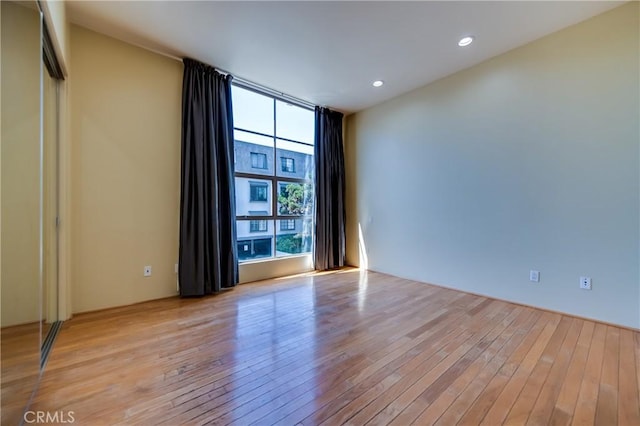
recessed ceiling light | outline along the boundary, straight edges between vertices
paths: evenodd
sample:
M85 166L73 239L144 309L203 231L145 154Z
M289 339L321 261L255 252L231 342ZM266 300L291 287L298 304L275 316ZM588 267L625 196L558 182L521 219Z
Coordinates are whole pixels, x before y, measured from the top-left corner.
M385 83L381 80L377 80L372 83L372 85L375 87L380 87Z
M458 46L463 47L470 45L474 40L474 37L472 36L466 36L462 38L461 38L459 42L458 41Z

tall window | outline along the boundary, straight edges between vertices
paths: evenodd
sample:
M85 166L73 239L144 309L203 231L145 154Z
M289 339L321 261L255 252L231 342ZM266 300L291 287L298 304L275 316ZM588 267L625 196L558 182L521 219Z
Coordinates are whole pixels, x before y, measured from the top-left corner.
M272 258L307 253L312 251L314 166L313 150L315 118L312 110L288 103L270 96L233 85L232 89L234 122L234 138L238 253L240 261L262 258Z

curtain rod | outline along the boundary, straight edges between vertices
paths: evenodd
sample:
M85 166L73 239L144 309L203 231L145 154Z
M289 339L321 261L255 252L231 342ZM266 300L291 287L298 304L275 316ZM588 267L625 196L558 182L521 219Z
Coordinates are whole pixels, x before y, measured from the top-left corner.
M235 75L232 73L223 69L214 66L213 68L220 73L228 75L232 75L235 84L244 88L270 95L283 101L313 110L315 109L316 105L310 102L282 92L266 87L262 85ZM183 63L183 58L161 51L141 46L138 46L158 54L178 61Z

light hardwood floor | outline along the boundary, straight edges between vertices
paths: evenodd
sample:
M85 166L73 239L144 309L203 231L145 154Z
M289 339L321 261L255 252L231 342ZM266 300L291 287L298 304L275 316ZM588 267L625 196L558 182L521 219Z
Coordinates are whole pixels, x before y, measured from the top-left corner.
M375 273L350 269L328 274L290 278L243 285L229 292L200 299L168 299L81 315L66 322L57 340L31 410L72 411L76 424L89 425L112 424L167 425L228 424L241 425L436 424L440 425L557 424L639 425L640 337L638 332Z
M0 415L0 422L1 426L18 424L23 413L24 409L32 394L38 379L40 362L40 324L36 323L7 327L0 330L1 337L0 342L1 385L0 400L1 404Z

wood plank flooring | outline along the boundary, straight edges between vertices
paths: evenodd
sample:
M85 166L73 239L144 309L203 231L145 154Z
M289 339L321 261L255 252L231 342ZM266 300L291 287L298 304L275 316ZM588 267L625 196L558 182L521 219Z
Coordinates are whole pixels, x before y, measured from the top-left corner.
M67 413L72 410L76 425L130 424L135 425L340 425L456 425L548 425L640 425L640 337L638 332L375 273L349 269L331 273L289 278L242 285L233 290L201 299L172 298L77 316L66 322L58 337L31 409Z
M0 400L1 404L0 415L0 425L7 425L18 424L25 408L35 388L40 372L40 324L36 323L8 327L0 329L0 355L1 359L0 380L1 385Z

